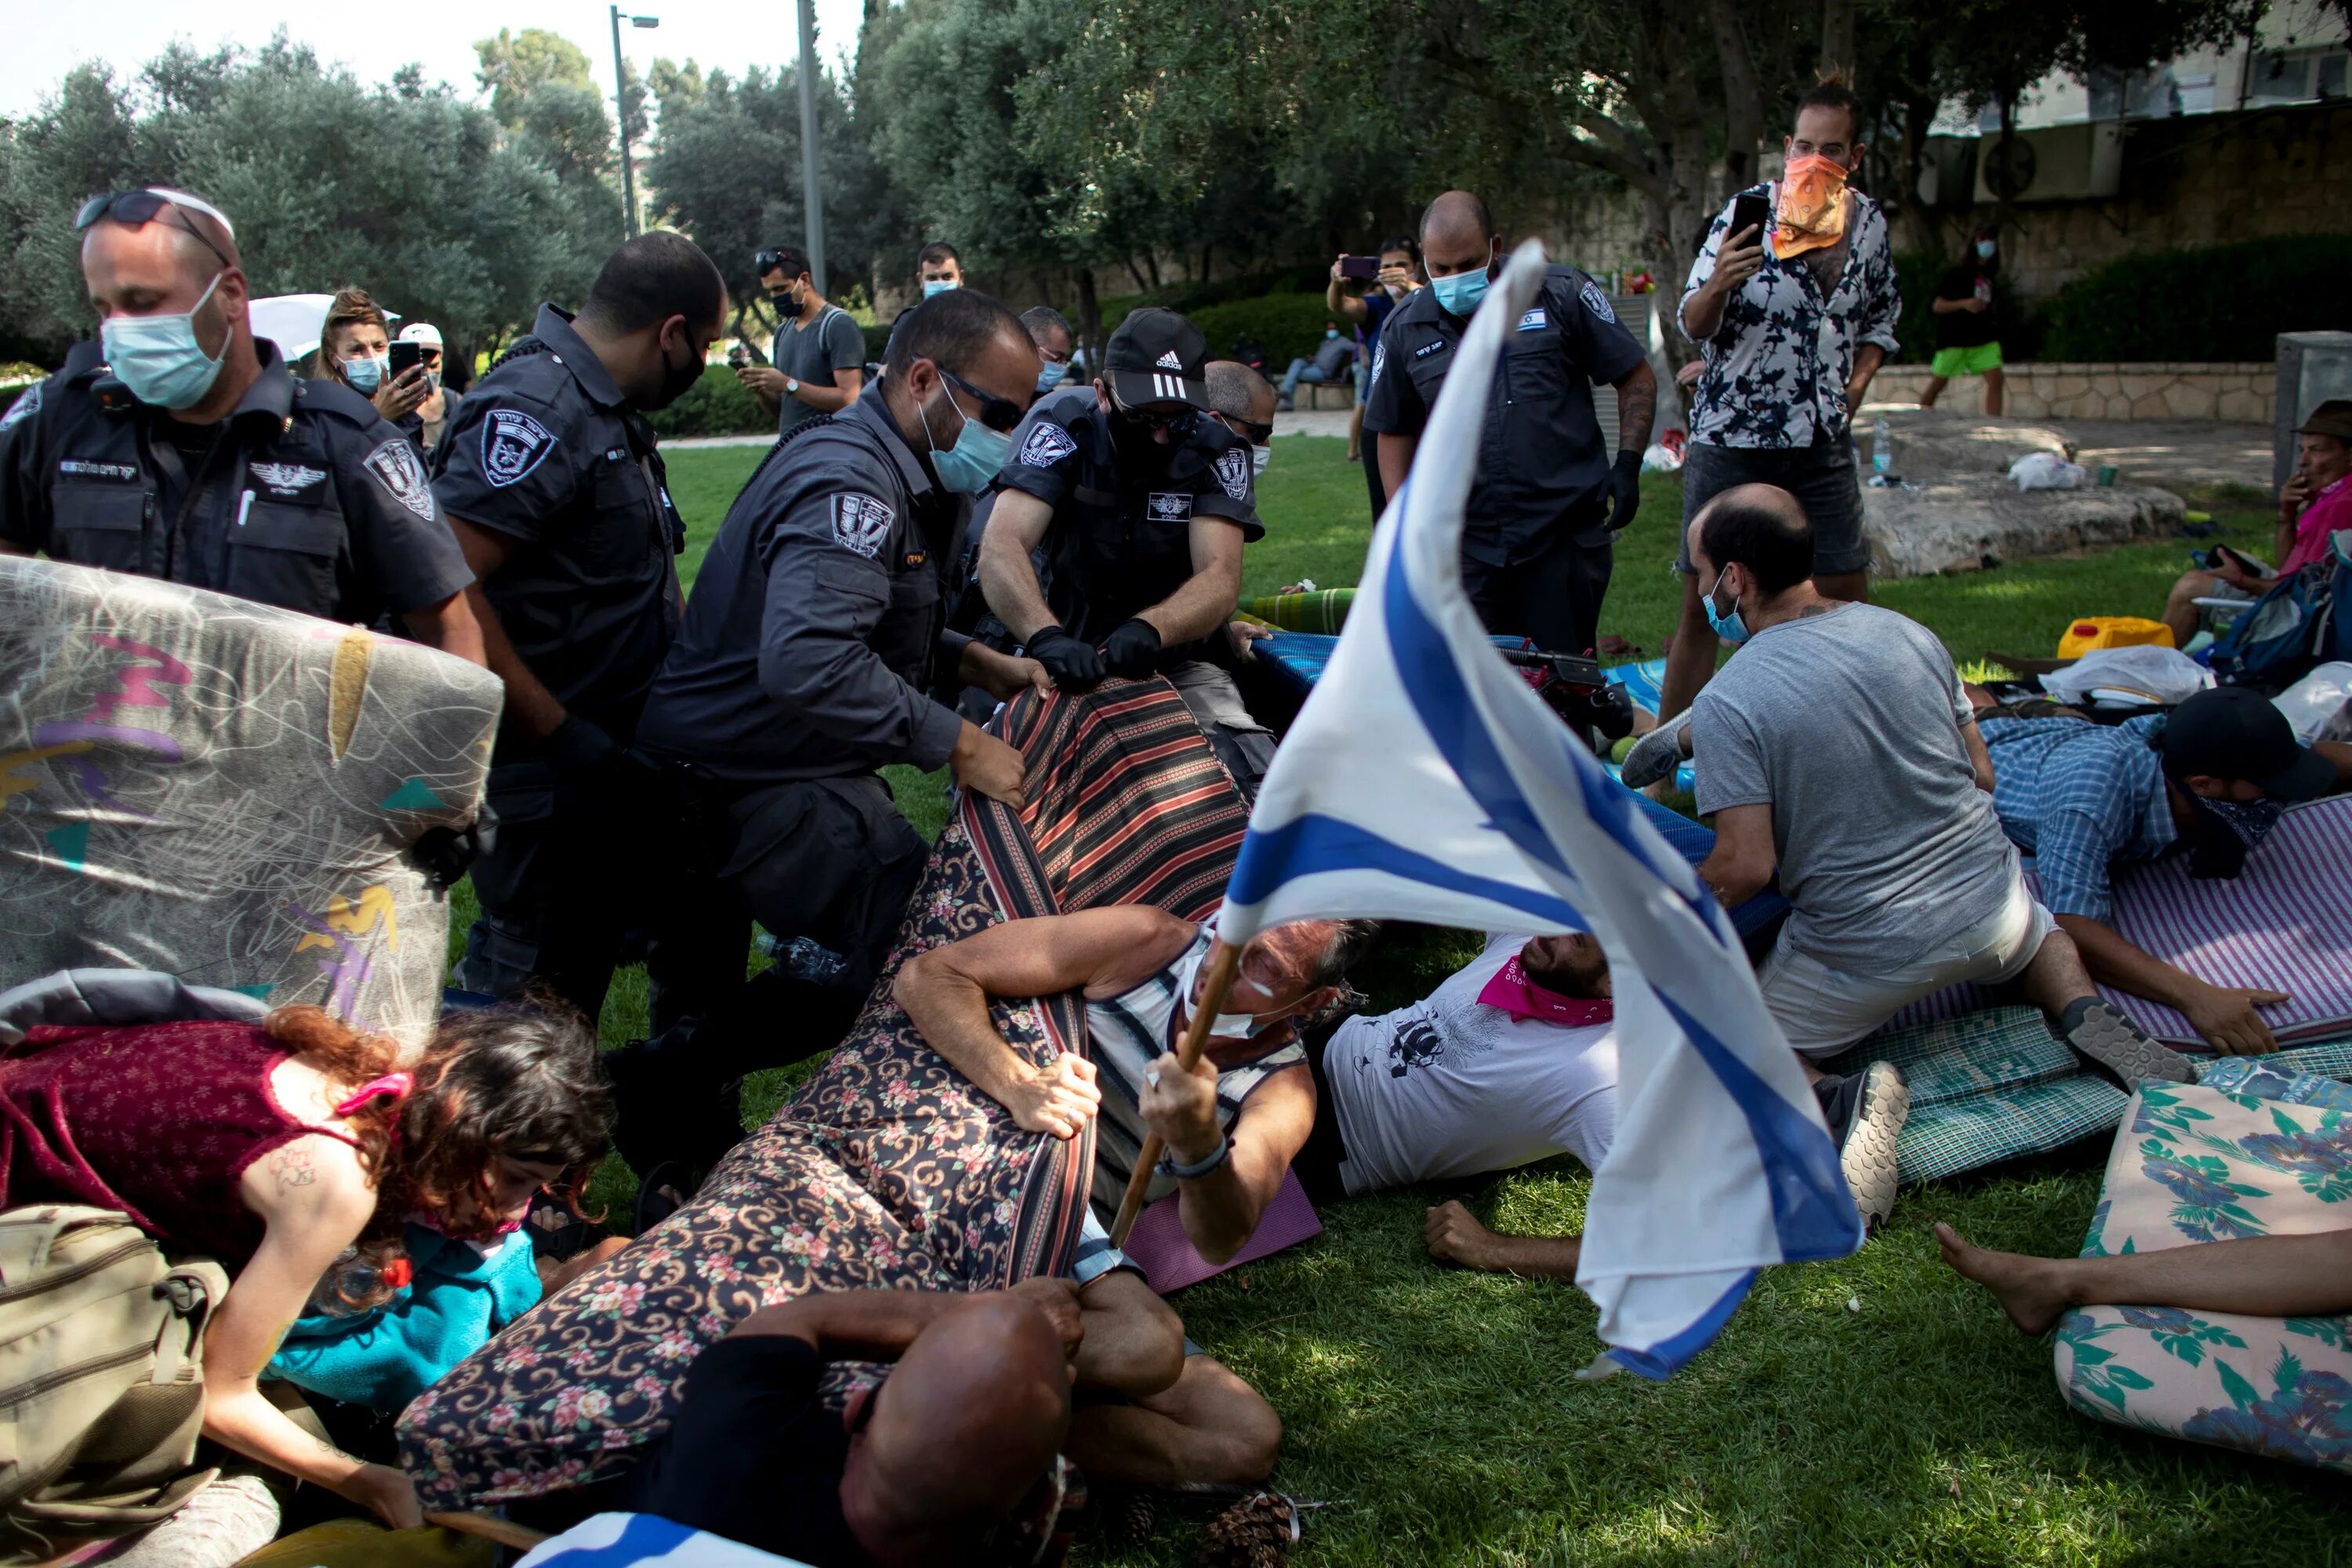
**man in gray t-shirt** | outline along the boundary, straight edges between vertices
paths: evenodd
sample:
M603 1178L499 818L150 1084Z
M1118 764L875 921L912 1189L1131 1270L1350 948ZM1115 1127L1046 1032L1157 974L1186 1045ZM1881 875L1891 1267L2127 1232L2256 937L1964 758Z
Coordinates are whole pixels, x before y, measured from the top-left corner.
M863 331L847 313L817 294L805 256L795 247L783 247L761 258L772 262L761 279L782 321L772 344L773 364L738 366L737 376L766 410L778 416L780 437L806 421L854 405L863 385L866 353Z
M1694 702L1685 733L1697 770L1697 807L1712 816L1718 838L1699 872L1728 907L1746 900L1778 875L1792 911L1758 979L1767 1007L1801 1058L1833 1054L1865 1037L1911 1002L1963 981L2018 984L2076 1049L2127 1084L2146 1076L2189 1081L2186 1059L2151 1041L2096 994L2073 944L2031 892L1991 806L1992 768L1949 655L1927 630L1887 609L1824 598L1811 584L1812 529L1793 496L1771 486L1727 489L1695 518L1687 536L1709 622L1740 651ZM1881 1218L1894 1202L1895 1138L1909 1101L1898 1070L1881 1061L1850 1079L1827 1079L1807 1063L1864 1217Z

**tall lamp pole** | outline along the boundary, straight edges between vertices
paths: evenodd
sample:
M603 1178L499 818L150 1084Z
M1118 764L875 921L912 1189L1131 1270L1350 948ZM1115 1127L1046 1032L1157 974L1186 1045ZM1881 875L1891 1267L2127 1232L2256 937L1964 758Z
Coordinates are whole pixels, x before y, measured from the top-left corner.
M817 67L814 53L814 0L797 0L800 53L799 85L807 247L815 291L821 297L827 296L827 275L820 178L816 100Z
M624 239L634 237L636 231L637 208L634 184L633 161L626 122L625 69L621 47L620 27L624 14L615 4L610 9L616 89L616 129L619 143L625 193ZM659 17L647 15L631 15L627 18L634 28L649 29L659 26Z

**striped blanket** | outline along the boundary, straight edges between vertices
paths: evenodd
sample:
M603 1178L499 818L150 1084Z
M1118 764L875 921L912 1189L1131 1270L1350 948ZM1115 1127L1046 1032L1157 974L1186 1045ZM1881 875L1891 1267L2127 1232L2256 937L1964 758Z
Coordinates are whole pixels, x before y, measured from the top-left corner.
M1066 1269L1083 1220L1093 1161L1090 1133L1070 1142L1027 1132L925 1044L889 994L904 959L1007 920L1124 902L1150 903L1197 921L1215 911L1245 825L1244 806L1172 686L1157 679L1110 683L1084 697L1023 695L994 722L1029 761L1028 805L1022 813L966 795L934 849L874 994L845 1043L766 1125L736 1147L684 1208L522 1319L408 1407L399 1425L401 1458L430 1509L462 1509L579 1488L616 1476L667 1431L680 1380L694 1356L757 1309L814 1291L866 1288L983 1289ZM1006 1041L1035 1064L1085 1046L1081 1002L1066 995L991 1008Z

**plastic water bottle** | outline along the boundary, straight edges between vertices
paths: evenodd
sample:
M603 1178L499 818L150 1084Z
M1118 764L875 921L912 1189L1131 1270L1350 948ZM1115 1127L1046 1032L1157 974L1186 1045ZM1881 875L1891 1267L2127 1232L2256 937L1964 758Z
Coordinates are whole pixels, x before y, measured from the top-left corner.
M1875 420L1873 429L1872 466L1874 474L1882 482L1891 480L1893 477L1894 437L1890 423L1885 416L1882 415Z
M761 930L756 942L761 952L776 959L790 975L821 985L836 984L846 969L846 959L803 935L782 941L771 933Z

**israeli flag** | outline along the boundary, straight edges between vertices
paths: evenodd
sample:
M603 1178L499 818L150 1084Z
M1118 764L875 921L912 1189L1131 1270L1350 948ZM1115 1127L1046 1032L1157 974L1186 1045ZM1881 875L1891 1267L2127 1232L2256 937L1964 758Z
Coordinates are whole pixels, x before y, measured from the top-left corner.
M809 1568L798 1560L782 1557L652 1515L610 1512L595 1515L561 1535L541 1542L516 1568Z
M1864 1234L1813 1093L1761 998L1738 934L1711 892L1492 645L1463 590L1459 561L1464 513L1494 365L1544 276L1540 247L1522 246L1474 317L1420 444L1412 473L1377 527L1363 582L1332 658L1266 774L1218 922L1219 934L1234 943L1272 924L1306 918L1391 918L1485 930L1592 931L1611 963L1621 1052L1616 1141L1593 1183L1577 1283L1598 1303L1606 1351L1589 1374L1625 1368L1663 1380L1712 1342L1765 1265L1851 1255Z

